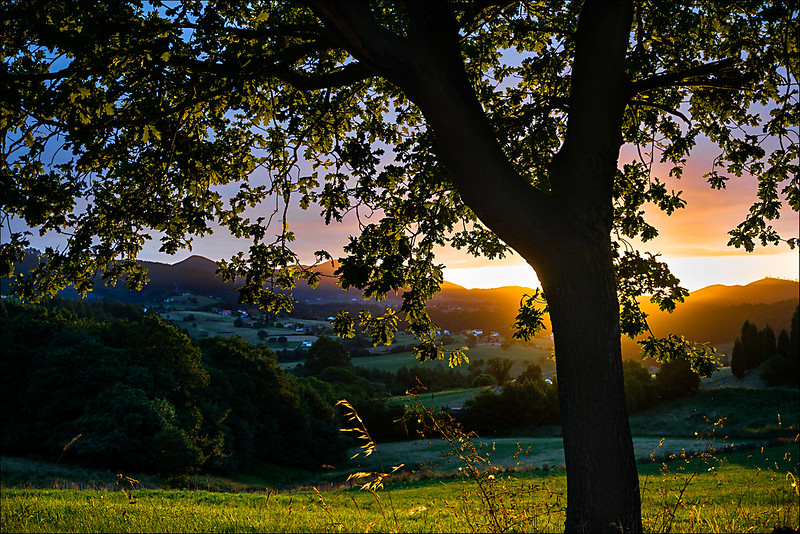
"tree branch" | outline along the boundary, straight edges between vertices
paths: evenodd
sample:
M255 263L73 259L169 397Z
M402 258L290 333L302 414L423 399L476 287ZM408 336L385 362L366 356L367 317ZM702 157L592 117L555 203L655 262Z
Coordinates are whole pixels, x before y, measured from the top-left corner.
M302 0L308 5L326 22L343 46L356 58L376 71L380 71L383 75L394 78L406 76L413 64L413 54L409 54L409 43L379 24L372 14L368 4L355 0Z
M275 74L276 77L289 84L296 89L301 90L317 90L327 88L343 87L366 79L374 75L374 72L360 62L355 62L344 66L338 70L318 75L308 75L304 73L287 68L278 70Z
M676 116L680 118L688 124L691 125L691 121L682 113L674 109L664 106L658 104L653 102L642 100L632 99L634 100L629 101L629 105L635 105L652 107Z
M633 82L631 89L631 95L660 88L680 86L706 86L728 88L733 77L727 76L732 72L737 60L733 57L722 60L704 64L680 71L665 73ZM696 80L696 78L704 78L704 80ZM716 78L708 78L712 76Z
M352 55L365 63L378 74L398 85L421 110L430 129L435 134L438 159L442 163L464 203L501 239L527 259L541 255L553 240L548 240L549 230L559 224L558 208L549 196L536 189L511 166L467 76L461 54L458 26L449 3L439 0L410 0L405 4L408 36L403 38L382 27L359 1L307 0L327 23L337 29L346 48ZM522 236L519 231L520 226L526 228L526 235Z

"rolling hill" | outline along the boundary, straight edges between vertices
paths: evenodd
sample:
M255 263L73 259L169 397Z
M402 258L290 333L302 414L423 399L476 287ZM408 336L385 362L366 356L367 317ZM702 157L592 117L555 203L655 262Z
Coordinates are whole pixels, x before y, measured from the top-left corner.
M651 329L658 336L674 333L696 341L709 342L726 351L739 334L743 321L748 320L760 327L771 325L776 333L787 327L799 299L799 282L781 279L766 278L746 285L714 285L692 292L673 314L662 312L647 299L642 299L642 308L647 313ZM429 307L430 316L443 328L453 331L478 328L509 335L521 298L533 289L515 286L492 289L468 289L445 281L440 293L434 297ZM158 301L181 292L217 297L226 302L236 303L238 296L235 284L223 282L215 273L217 263L201 256L194 255L173 264L142 262L148 270L150 281L141 292L130 292L121 283L114 287L99 285L92 293L92 297L142 303ZM343 291L337 284L333 274L335 266L331 261L317 268L323 275L317 289L300 282L294 292L300 311L321 307L333 309L337 306L366 306L358 290ZM637 358L639 350L635 342L623 338L623 352L626 357ZM36 264L37 254L34 250L16 267L24 271ZM400 294L391 296L380 305L396 307L400 304ZM8 281L3 279L2 294L8 294ZM63 294L74 298L74 291Z
M728 351L740 333L742 324L747 320L761 328L770 325L777 334L784 328L788 330L791 317L800 300L798 281L770 278L765 278L746 285L711 285L693 292L680 304L672 314L658 310L657 306L644 299L642 308L648 315L648 322L655 335L662 336L671 333L680 334L693 341L709 342L722 351ZM623 352L628 357L635 357L638 353L638 346L631 340L623 339Z

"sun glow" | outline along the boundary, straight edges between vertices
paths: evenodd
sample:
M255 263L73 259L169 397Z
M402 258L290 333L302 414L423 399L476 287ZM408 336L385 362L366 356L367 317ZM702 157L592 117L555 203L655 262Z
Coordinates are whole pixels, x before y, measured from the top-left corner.
M493 288L507 286L519 286L533 288L542 287L533 269L525 263L520 265L503 265L478 267L448 268L444 269L444 280L469 289L480 288Z

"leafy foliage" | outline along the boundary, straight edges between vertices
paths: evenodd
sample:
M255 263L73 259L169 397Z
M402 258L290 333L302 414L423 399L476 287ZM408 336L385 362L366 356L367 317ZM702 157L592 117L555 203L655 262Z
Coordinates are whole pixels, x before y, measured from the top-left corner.
M108 284L123 276L129 287L141 287L147 276L134 260L148 240L158 239L169 254L191 245L192 237L212 233L211 220L253 243L247 256L240 253L220 265L230 281L243 276L242 299L274 311L292 307L291 298L270 288L291 289L299 278L315 285L320 274L299 264L287 205L317 210L330 225L351 215L380 214L380 220L363 225L346 248L337 273L344 287L357 287L378 298L399 290L405 299L398 316L423 338L434 328L422 304L440 288L442 267L434 262L434 248L446 244L489 258L506 256L511 248L476 216L471 193L442 161L442 132L414 91L389 66L354 50L351 42L327 24L332 14L317 2L198 3L76 2L60 5L12 1L3 10L2 128L4 132L2 177L3 225L19 219L35 231L63 234L66 246L48 249L42 262L27 278L18 277L16 291L27 298L50 295L69 282L83 293L92 287L96 268ZM733 175L758 177L758 196L743 222L731 232L730 244L747 249L781 240L771 225L783 203L798 211L797 76L796 10L784 2L721 4L700 0L689 5L659 2L634 5L625 64L629 81L620 139L637 147L640 157L617 170L611 198L624 333L641 333L647 323L632 299L646 293L669 310L686 295L664 265L630 247L630 239L651 240L659 231L645 220L643 208L648 203L669 214L685 205L680 193L666 189L663 177L653 176L653 162L668 163L670 175L678 177L697 139L706 136L721 150L706 178L713 188L723 188ZM505 156L522 181L548 196L560 192L551 172L574 108L569 101L580 2L511 2L506 5L460 2L422 14L379 4L370 10L371 24L397 33L390 49L417 50L424 26L451 9L466 77ZM11 230L0 248L5 275L30 243L29 232ZM386 343L396 327L397 317L362 317L375 342ZM421 359L448 353L444 348L426 338L417 351ZM538 328L529 302L522 306L519 327ZM252 208L266 201L275 208L257 217ZM316 261L328 261L332 254L320 249ZM556 212L541 209L542 224ZM464 359L458 350L449 355L454 362Z
M59 455L87 464L119 469L137 469L178 477L200 469L239 470L272 463L315 468L340 456L345 446L336 430L338 417L329 402L313 389L277 368L274 355L263 345L253 346L238 337L203 339L199 348L174 327L155 317L146 315L138 320L117 319L108 323L79 318L66 307L30 307L3 300L1 336L7 348L1 355L2 386L9 396L0 413L3 426L2 451L7 454L36 454L48 458Z

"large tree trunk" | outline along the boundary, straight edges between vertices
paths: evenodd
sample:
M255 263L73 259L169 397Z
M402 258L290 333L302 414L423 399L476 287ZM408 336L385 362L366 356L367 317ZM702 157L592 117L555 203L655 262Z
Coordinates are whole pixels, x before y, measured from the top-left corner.
M555 340L556 362L568 486L567 517L565 527L566 532L641 531L641 503L632 440L625 403L620 342L618 303L609 240L598 243L594 240L577 241L572 240L561 243L562 254L546 261L539 269L539 275L548 301Z
M575 36L575 59L572 70L567 133L563 145L551 164L552 191L546 193L534 188L510 164L465 73L458 31L452 12L445 2L411 2L409 39L405 40L381 27L360 4L319 0L311 3L338 33L355 57L396 84L419 106L437 137L437 152L463 200L482 221L536 269L548 300L556 343L557 368L568 485L567 531L601 532L609 530L642 531L638 479L624 396L617 296L610 241L613 184L620 145L622 118L630 92L624 63L633 13L631 0L585 0Z

